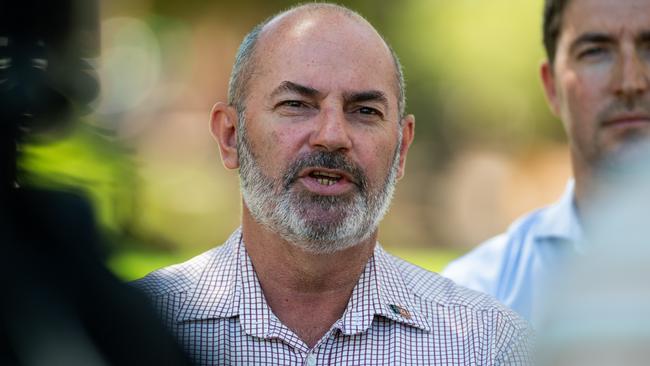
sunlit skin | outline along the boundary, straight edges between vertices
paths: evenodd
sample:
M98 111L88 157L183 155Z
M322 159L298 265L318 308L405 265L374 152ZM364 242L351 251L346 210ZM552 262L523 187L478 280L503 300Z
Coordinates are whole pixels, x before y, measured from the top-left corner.
M414 116L405 117L400 126L394 66L387 47L375 31L365 22L328 10L306 12L298 10L283 16L267 25L260 37L256 57L261 60L250 83L246 104L247 131L254 155L266 175L277 178L285 171L288 164L304 153L316 150L339 151L364 170L370 185L377 186L385 180L397 147L400 127L402 132L398 177L403 175L407 152L413 138ZM362 271L373 251L377 237L376 231L364 242L333 254L312 254L284 241L278 234L255 222L244 202L242 226L244 240L268 303L275 315L310 347L314 346L342 314ZM238 168L236 144L236 112L229 106L219 102L213 109L211 127L219 143L224 165L232 170ZM354 178L336 170L323 170L328 174L336 174L343 177L334 184L324 186L311 176L308 168L290 188L318 195L344 196L359 193ZM313 215L326 215L315 206Z
M548 101L552 110L562 121L569 138L576 186L576 201L579 208L584 206L588 192L593 189L596 166L604 159L621 151L635 142L650 135L650 0L571 0L562 19L561 35L558 41L555 63L551 65L547 62L542 65L541 74Z

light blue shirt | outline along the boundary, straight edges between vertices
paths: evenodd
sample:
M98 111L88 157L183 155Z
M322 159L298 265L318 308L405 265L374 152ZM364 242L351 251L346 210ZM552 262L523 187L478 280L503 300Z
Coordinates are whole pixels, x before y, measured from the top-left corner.
M574 203L574 182L570 180L561 199L554 204L531 212L515 221L506 232L483 243L469 253L449 264L442 274L463 286L492 295L531 322L535 327L539 325L542 316L540 306L544 299L545 285L551 278L559 272L566 260L576 253L582 252L581 246L583 234Z

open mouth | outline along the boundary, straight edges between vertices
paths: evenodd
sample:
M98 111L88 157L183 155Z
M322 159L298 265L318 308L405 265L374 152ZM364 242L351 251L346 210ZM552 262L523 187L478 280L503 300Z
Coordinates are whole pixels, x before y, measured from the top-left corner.
M315 179L318 183L325 186L329 186L333 185L343 178L342 177L341 175L316 170L316 171L311 172L309 175L310 177Z
M350 194L358 184L352 175L345 170L341 169L335 169L323 167L312 167L301 170L298 177L302 185L313 194L329 196Z
M603 123L603 126L608 127L614 126L615 127L620 127L640 125L645 125L650 123L650 117L644 114L626 114L618 116L607 120Z

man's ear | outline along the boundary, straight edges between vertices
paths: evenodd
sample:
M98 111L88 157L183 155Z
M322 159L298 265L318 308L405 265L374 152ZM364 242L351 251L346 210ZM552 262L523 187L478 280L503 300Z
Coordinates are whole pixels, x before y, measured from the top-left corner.
M540 74L544 89L544 90L548 105L555 116L559 117L559 102L557 94L556 83L555 76L553 70L553 65L547 60L541 64L540 69Z
M229 169L238 169L239 163L237 149L237 113L234 107L222 102L218 102L213 107L211 112L210 125L211 133L219 145L222 161L225 167Z
M414 138L414 132L415 118L411 113L402 119L400 127L402 130L402 136L401 147L399 153L399 166L397 174L397 178L400 179L403 177L405 170L405 166L407 154L411 144Z

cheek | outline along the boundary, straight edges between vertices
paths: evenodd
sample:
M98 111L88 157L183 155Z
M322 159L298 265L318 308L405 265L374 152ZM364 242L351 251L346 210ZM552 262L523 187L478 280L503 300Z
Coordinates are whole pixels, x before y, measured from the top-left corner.
M563 113L562 118L565 123L569 123L573 129L589 129L597 123L596 116L599 110L602 109L604 100L603 86L600 80L588 74L585 75L576 74L568 76L563 84L562 97L563 101L562 105Z
M593 110L601 106L601 105L607 97L608 93L609 84L611 76L611 67L606 63L602 64L587 66L567 75L565 83L572 99L571 102L587 110Z
M278 129L264 131L259 134L260 147L258 150L260 155L259 159L266 162L268 169L268 173L272 175L281 174L287 167L290 163L294 161L301 152L301 148L305 145L305 139L309 136L307 131L299 127Z
M248 139L256 161L259 166L264 172L264 174L270 177L275 177L280 168L285 160L280 150L283 145L281 138L276 132L270 131L263 131L260 129L252 128L249 124L248 129Z
M269 161L269 168L276 172L287 163L287 150L289 146L289 141L288 134L285 132L271 131L262 135L261 138L264 148L260 149L263 156L260 158Z
M361 153L360 158L364 169L369 176L369 178L374 178L374 180L383 180L388 172L392 165L396 147L397 146L396 135L393 140L380 139L382 140L365 141L369 147L365 149L361 149Z

